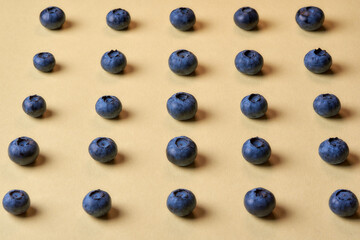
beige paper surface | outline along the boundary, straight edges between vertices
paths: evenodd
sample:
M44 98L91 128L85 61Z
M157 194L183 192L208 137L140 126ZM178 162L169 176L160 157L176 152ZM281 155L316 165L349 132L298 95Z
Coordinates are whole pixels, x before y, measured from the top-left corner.
M1 43L0 48L1 113L0 124L0 191L1 197L10 189L19 188L28 192L32 205L27 217L15 217L0 209L0 239L263 239L358 239L360 234L359 217L345 219L335 216L328 207L329 195L338 188L348 188L360 197L359 131L360 109L359 87L360 21L358 12L360 2L355 0L283 1L278 0L236 1L197 0L169 1L110 0L62 1L2 1L0 12ZM275 194L278 205L272 219L258 219L247 213L243 205L243 197L248 190L260 186L269 189ZM166 145L171 138L185 134L197 143L199 155L194 168L181 168L169 163L165 154ZM18 136L28 136L37 141L42 152L36 166L22 167L11 162L7 155L8 144ZM177 91L187 91L198 99L199 113L196 121L180 122L171 118L166 109L166 100ZM178 218L167 210L165 202L169 193L180 186L193 191L199 203L192 218ZM84 212L80 203L88 191L99 188L108 191L112 198L114 207L108 219L94 219ZM323 140L336 136L347 142L351 152L348 163L340 166L331 166L322 161L316 151ZM271 144L273 155L268 166L254 166L246 162L241 155L242 144L249 138L255 136L263 137ZM192 51L200 61L195 77L182 77L174 75L168 68L167 59L173 51L182 48ZM99 136L111 137L117 142L120 155L113 165L100 164L91 159L87 151L90 141ZM299 7L315 5L323 9L326 16L325 29L317 32L304 32L295 23L295 14ZM265 62L262 76L245 76L237 71L234 65L235 54L244 49L254 49L261 53ZM333 57L333 73L320 75L311 74L303 65L303 57L310 50L319 47L326 49ZM251 93L260 93L267 99L269 106L268 119L252 120L243 116L240 110L240 99ZM312 103L316 95L327 92L338 95L343 107L340 118L324 119L314 113ZM94 105L98 98L106 94L116 95L122 102L124 111L119 120L104 120L95 113ZM192 7L198 20L193 32L180 32L173 28L168 20L171 10L181 6ZM128 66L123 75L111 75L101 69L100 60L103 53L112 49L122 50L128 60ZM63 30L50 31L41 26L38 18L41 10L52 5L64 9L67 21ZM260 16L259 30L248 32L240 29L233 23L233 14L239 8L248 5L256 9ZM20 107L23 99L32 93L45 97L50 113L45 119L34 119L27 116ZM129 11L133 21L128 31L116 32L106 25L105 16L112 9L121 7ZM57 61L56 71L47 74L37 71L32 64L32 56L41 51L52 51Z

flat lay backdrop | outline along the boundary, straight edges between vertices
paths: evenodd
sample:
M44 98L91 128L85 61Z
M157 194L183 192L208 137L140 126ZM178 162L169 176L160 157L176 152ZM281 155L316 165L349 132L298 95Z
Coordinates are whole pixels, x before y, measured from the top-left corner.
M329 195L338 188L348 188L360 197L360 156L359 127L360 117L359 78L360 2L355 0L340 1L332 0L294 1L281 0L229 1L172 0L74 1L27 0L9 1L1 0L0 17L0 94L1 103L0 134L0 198L9 190L18 188L28 192L32 205L26 216L15 217L0 209L0 239L245 239L360 239L360 216L344 219L333 214L328 207ZM197 143L199 155L194 166L186 168L177 167L166 160L165 148L170 139L185 134ZM247 213L243 205L243 197L248 190L260 186L269 189L276 197L278 206L271 217L263 219L256 218ZM37 141L40 147L41 155L34 166L25 167L14 164L7 156L7 148L12 139L26 135ZM166 109L166 100L177 91L187 91L197 98L199 111L195 121L181 122L172 119ZM176 217L166 209L166 198L171 191L180 187L190 189L197 196L198 204L193 215L187 218ZM351 152L347 163L332 167L321 160L317 152L319 144L325 139L338 136L347 142ZM241 157L241 146L248 138L257 136L266 139L272 147L273 155L266 166L252 166ZM81 205L83 197L91 190L101 188L111 195L114 207L107 218L95 219L84 212ZM167 61L171 52L182 48L192 51L198 58L199 64L195 76L185 77L176 76L168 68ZM90 141L99 136L111 137L118 144L119 154L113 164L101 164L91 159L87 151ZM237 71L234 65L235 54L244 49L254 49L263 55L265 64L262 74L255 76L245 76ZM326 18L323 29L316 32L304 32L295 23L295 14L299 7L314 5L324 10ZM326 49L333 57L332 71L322 75L311 74L303 65L303 57L310 50L319 47ZM266 119L256 120L247 119L240 111L240 100L250 93L260 93L268 100L269 109ZM343 107L339 116L333 119L320 118L313 110L312 102L320 93L332 93L338 96ZM96 114L94 106L98 98L107 94L116 95L122 102L124 111L118 120L104 120ZM192 8L198 19L193 31L181 32L173 28L168 20L171 10L183 6ZM101 69L100 60L103 53L116 48L126 54L128 65L124 74L112 75ZM60 31L48 31L39 23L39 13L51 4L64 9L67 21ZM248 5L256 9L261 19L257 30L248 32L240 29L233 23L233 15L237 9ZM39 94L45 98L49 110L43 119L34 119L26 115L21 108L22 99L33 94ZM106 25L105 17L109 10L120 7L128 10L133 19L128 31L114 31ZM42 73L33 68L32 57L42 51L52 52L58 64L53 73Z

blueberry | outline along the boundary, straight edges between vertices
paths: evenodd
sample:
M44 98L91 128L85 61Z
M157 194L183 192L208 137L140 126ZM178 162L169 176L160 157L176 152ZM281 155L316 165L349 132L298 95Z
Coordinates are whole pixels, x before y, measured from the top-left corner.
M54 57L53 54L52 54L48 52L43 52L36 54L33 58L33 64L37 70L44 72L50 72L52 71L54 67L56 62Z
M332 64L332 58L329 53L328 53L320 48L316 49L314 49L310 51L305 55L304 59L304 63L307 69L312 72L315 73L320 74L318 73L323 73L329 70Z
M276 205L276 201L274 195L269 191L263 188L259 187L260 188L255 188L247 192L244 199L244 203L245 207L249 213L258 217L264 217L270 214L274 209Z
M265 115L266 112L268 108L268 105L266 100L262 95L258 94L250 94L242 99L240 106L242 113L249 118L259 118Z
M20 165L27 165L32 163L35 161L39 154L39 147L37 143L32 139L28 137L19 137L11 142L8 147L8 154L10 159L14 162Z
M179 136L181 137L176 137L171 140L170 141L167 146L166 152L168 160L174 164L178 166L187 166L193 163L197 155L197 147L194 141L191 139L185 136Z
M106 52L102 57L101 61L101 65L104 70L110 73L116 74L121 72L125 69L127 62L126 58L124 54L117 50L113 50Z
M48 29L53 30L61 28L65 21L65 15L62 9L53 6L45 9L40 13L40 21L43 26Z
M327 93L328 94L321 94L315 98L314 102L313 103L313 107L316 113L321 116L324 117L330 117L334 116L338 114L341 108L341 104L340 101L335 95Z
M196 18L194 13L190 8L186 8L182 7L173 10L170 15L170 21L173 26L177 29L182 31L186 31L192 28L196 21Z
M326 162L332 164L339 164L345 161L347 158L349 154L349 149L347 144L343 140L336 137L334 138L330 138L322 142L319 147L318 151L321 158Z
M194 117L197 111L197 102L193 95L183 92L178 92L170 97L167 102L167 108L168 112L174 119L182 121L182 120L186 120L190 119Z
M46 103L44 99L40 96L36 95L31 95L31 96L26 97L22 104L22 109L23 107L24 112L30 116L35 118L40 117L45 113L46 109Z
M95 217L99 217L103 216L108 213L111 208L111 199L110 195L106 192L102 190L98 189L99 190L94 190L88 193L84 198L82 204L84 210L90 215Z
M330 197L329 202L329 206L333 213L334 213L339 216L343 217L347 217L351 216L355 214L357 210L359 205L358 200L355 194L349 190L341 189L337 189Z
M235 59L235 65L238 71L244 74L250 75L254 75L260 72L263 66L263 57L257 52L253 50L245 50L238 53Z
M269 143L265 140L261 138L257 137L255 137L247 140L243 145L242 150L242 154L245 159L246 160L251 163L256 164L262 164L266 162L267 162L270 157L271 153L271 149Z
M117 146L115 142L112 139L103 137L98 137L91 142L88 149L89 153L94 160L101 162L108 162L112 160L116 157L117 153Z
M195 209L196 205L196 200L195 196L190 190L184 189L178 189L171 192L167 199L167 207L169 211L178 216L181 217L188 215Z
M192 52L182 49L181 50L177 50L173 52L170 56L168 60L169 68L170 66L171 71L178 75L183 75L181 76L189 75L194 72L198 65L198 62L196 57Z
M104 118L111 119L118 117L120 113L122 110L122 105L120 101L117 97L113 96L107 96L109 95L100 97L96 103L95 107L97 114Z
M325 17L323 11L319 8L311 6L307 6L309 7L304 7L298 10L295 17L297 23L300 27L301 28L308 31L313 31L319 29L322 25L324 21Z
M242 7L236 11L233 18L236 25L240 28L246 30L250 30L254 29L257 25L259 21L259 16L256 10L250 7Z
M19 215L24 213L29 209L30 205L30 200L28 195L25 191L21 190L12 190L8 192L7 192L4 197L2 202L3 204L4 209L8 212L15 215Z
M106 17L107 25L111 28L115 30L124 30L124 29L128 28L129 25L131 20L130 14L125 10L120 8L116 9L114 9L109 12Z

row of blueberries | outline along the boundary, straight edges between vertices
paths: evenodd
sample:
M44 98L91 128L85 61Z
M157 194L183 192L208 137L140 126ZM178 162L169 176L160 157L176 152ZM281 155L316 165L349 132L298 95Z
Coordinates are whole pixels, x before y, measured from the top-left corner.
M193 164L197 156L197 145L193 140L185 136L179 136L170 140L166 148L166 155L168 160L175 165L183 167ZM23 136L15 139L8 145L8 157L14 162L20 165L28 165L34 163L40 152L39 146L36 141L31 138ZM339 164L345 162L349 154L349 148L345 141L336 137L334 138L330 138L324 141L319 145L318 152L321 158L326 162L330 164ZM255 137L247 140L242 147L242 154L245 160L256 165L267 163L270 158L271 154L271 148L269 144L266 140L259 137ZM91 142L88 148L89 154L94 160L105 163L114 160L118 152L117 144L111 138L103 137L98 137Z
M197 101L193 95L185 92L179 92L172 95L167 101L167 111L173 118L180 121L189 120L194 118L198 109ZM268 104L266 99L260 94L250 94L242 99L240 106L241 112L247 117L252 119L264 117L268 109ZM336 116L340 112L341 106L340 100L335 95L327 93L318 95L313 102L313 108L318 115L328 118ZM98 114L99 115L104 118L109 119L117 118L122 110L122 102L115 96L105 95L98 99L95 105L95 109ZM30 116L37 118L43 116L46 110L46 102L44 98L38 95L30 95L23 101L22 106L24 112Z
M249 213L258 217L266 217L272 213L276 206L276 199L272 192L266 189L259 187L260 188L255 188L247 192L244 198L244 206ZM166 204L170 212L180 217L186 216L193 212L197 204L196 196L190 190L184 189L176 189L170 193L167 199ZM359 205L358 200L355 194L349 190L343 189L337 189L330 197L329 202L329 206L332 212L341 217L349 217L355 214ZM105 191L99 189L89 192L84 198L82 204L84 210L90 215L96 217L101 217L107 214L110 210L112 206L110 195ZM4 197L2 202L5 210L12 214L17 215L24 214L30 206L30 199L28 194L22 190L10 190Z
M197 57L191 52L184 49L173 51L168 60L168 64L171 71L178 75L186 76L194 73L198 65ZM263 67L264 61L261 54L254 50L243 50L236 55L235 60L235 66L238 71L244 74L251 75L255 75L259 73ZM304 65L311 72L320 74L329 70L332 64L332 56L325 50L319 48L309 51L304 58ZM103 54L101 61L102 68L109 73L116 74L123 72L127 64L126 56L121 52L117 50L110 50ZM48 52L39 52L33 58L33 63L36 69L43 72L51 72L55 66L56 62L54 55Z
M307 31L314 31L319 29L323 24L325 18L324 13L320 8L309 6L308 7L304 7L298 10L295 16L295 19L299 27ZM189 8L182 7L173 10L170 14L170 23L177 29L183 31L187 31L193 28L193 27L196 22L196 17L194 11ZM242 7L235 12L233 19L236 25L240 28L246 30L251 30L257 27L259 20L259 16L256 10L250 7ZM65 21L65 15L64 11L57 7L49 7L40 12L40 21L43 26L51 30L60 29ZM106 18L107 25L114 30L122 30L127 29L130 23L131 19L129 12L123 9L119 8L111 10L107 15Z

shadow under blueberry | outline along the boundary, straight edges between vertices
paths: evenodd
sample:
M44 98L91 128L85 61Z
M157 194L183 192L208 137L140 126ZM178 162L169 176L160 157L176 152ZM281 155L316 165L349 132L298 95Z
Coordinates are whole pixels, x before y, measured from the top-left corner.
M108 165L112 165L123 164L126 160L125 155L124 155L120 153L118 153L114 159L110 161L105 163L101 163L101 164Z
M73 28L74 24L72 21L66 19L66 20L60 29L55 30L57 31L62 30L66 30L70 28Z
M257 25L254 29L250 30L251 31L257 32L258 31L262 31L268 28L269 26L268 22L267 22L263 20L259 20L258 24Z
M17 215L17 217L24 218L34 217L35 216L39 214L38 210L33 206L30 206L28 210L24 213L23 214Z
M30 168L39 166L44 165L47 160L45 156L41 154L40 153L36 160L32 163L27 165L24 165L24 167Z
M261 164L255 166L264 167L268 167L275 166L281 164L281 158L279 157L280 156L274 153L271 153L271 155L268 161L262 164Z
M118 218L121 214L120 210L118 208L114 207L112 207L109 212L105 215L103 216L98 218L98 219L103 220L112 220Z
M254 77L260 77L268 75L272 73L273 73L273 67L268 64L264 64L260 72L254 75L249 75L247 76Z
M180 76L183 77L194 77L198 76L203 75L207 72L207 70L204 66L199 64L195 70L195 71L188 75Z
M110 118L104 120L115 121L119 121L124 120L128 118L129 118L130 114L127 110L122 110L119 115L120 116L118 116L114 118Z
M269 108L268 109L265 115L259 118L254 118L254 120L260 120L258 121L266 120L270 120L278 117L279 113L278 115L278 112L273 109Z
M205 26L204 22L197 20L196 21L196 22L192 28L186 31L187 32L192 32L196 31L203 30Z
M268 216L260 218L261 219L273 221L271 220L280 220L286 218L288 216L288 212L282 207L277 205L276 206L272 213L271 212Z
M58 72L62 70L63 69L63 65L62 65L58 63L56 63L52 71L48 73L57 72Z
M359 157L356 155L352 153L349 153L348 158L342 163L335 165L331 165L335 167L337 166L342 167L350 167L359 163Z
M318 30L314 31L315 32L323 32L333 30L336 26L335 22L326 19L323 24Z
M204 155L200 154L197 154L197 156L194 162L191 164L185 167L186 168L192 168L190 169L205 167L203 166L207 165L207 159Z
M51 109L46 109L45 113L38 119L44 119L52 117L54 115L53 111L49 110Z
M194 219L199 219L204 217L209 213L201 206L197 205L195 209L194 208L193 212L188 215L182 218L187 219L193 220Z
M338 120L345 119L346 119L352 116L352 112L348 109L347 108L342 106L339 113L336 115L332 117L326 118L331 120L332 119Z
M326 75L333 75L338 74L342 72L343 72L343 67L341 65L334 63L329 70L324 73L321 74Z
M208 118L208 113L200 109L198 109L195 116L193 118L186 120L180 122L194 122L201 121L207 118Z

